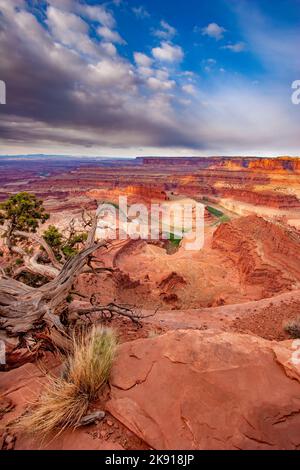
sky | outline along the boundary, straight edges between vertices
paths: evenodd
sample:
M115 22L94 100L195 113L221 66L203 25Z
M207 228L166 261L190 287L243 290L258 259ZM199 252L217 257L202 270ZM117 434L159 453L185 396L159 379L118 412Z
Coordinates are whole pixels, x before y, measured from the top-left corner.
M33 154L47 154L87 156L188 155L295 155L300 156L300 105L292 104L292 83L300 78L300 0L184 0L115 0L107 1L85 0L0 0L0 78L6 85L6 105L0 105L0 155Z

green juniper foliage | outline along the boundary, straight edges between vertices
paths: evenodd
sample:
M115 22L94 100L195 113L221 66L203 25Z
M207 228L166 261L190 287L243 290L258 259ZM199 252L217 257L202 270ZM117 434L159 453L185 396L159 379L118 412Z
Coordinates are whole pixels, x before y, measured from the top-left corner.
M17 194L10 196L7 200L0 204L0 224L4 224L7 220L9 227L9 231L11 235L16 230L30 232L35 232L40 223L44 223L49 218L49 214L46 213L43 206L43 202L34 195L27 192L21 192Z
M60 259L61 255L59 254L62 253L66 258L70 258L74 256L79 252L76 246L86 241L87 239L87 233L85 232L80 233L74 235L67 239L61 234L56 226L50 225L47 230L43 233L43 237L48 244L53 250L57 258Z
M47 230L43 233L43 237L50 247L54 250L61 248L61 247L63 240L63 236L59 231L56 226L52 225L50 225Z

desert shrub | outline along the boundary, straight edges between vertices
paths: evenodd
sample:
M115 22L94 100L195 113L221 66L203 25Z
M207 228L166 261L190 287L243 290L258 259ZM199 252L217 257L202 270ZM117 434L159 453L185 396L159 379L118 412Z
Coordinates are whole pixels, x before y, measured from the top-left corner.
M69 245L65 245L67 246L62 247L62 251L66 258L68 259L74 257L78 252L78 250Z
M296 319L288 321L284 324L284 328L285 332L289 334L291 337L295 339L300 338L300 317L297 317Z
M50 225L47 230L43 233L43 237L48 244L53 250L58 260L61 258L60 252L62 252L67 259L74 257L79 251L80 245L86 241L88 234L85 232L78 233L73 235L66 239L56 226Z
M63 235L61 234L56 226L52 225L50 225L47 230L43 232L43 237L50 247L54 250L59 250L62 244L63 239Z
M90 402L96 399L109 377L116 350L117 341L113 330L106 328L98 329L94 328L88 333L83 333L73 337L72 351L67 358L64 371L61 377L51 377L47 387L39 398L38 402L31 411L23 416L15 426L18 429L30 434L36 434L43 438L54 432L58 434L68 427L77 427L82 419L87 413Z
M87 233L83 232L84 233L77 234L69 239L62 247L62 252L63 252L67 259L74 257L77 253L78 255L80 245L86 241L87 239Z

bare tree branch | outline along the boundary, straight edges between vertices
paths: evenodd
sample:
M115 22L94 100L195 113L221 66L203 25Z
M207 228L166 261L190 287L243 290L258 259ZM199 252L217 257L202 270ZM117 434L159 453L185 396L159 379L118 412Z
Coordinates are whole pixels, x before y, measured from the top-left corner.
M110 303L107 305L100 305L92 306L89 308L79 309L75 311L79 316L84 315L88 315L92 313L101 313L106 314L106 313L110 314L110 319L115 315L125 317L129 319L134 323L139 326L141 326L141 321L146 318L153 317L157 311L150 315L144 316L137 312L131 308L123 305L119 305L114 303Z

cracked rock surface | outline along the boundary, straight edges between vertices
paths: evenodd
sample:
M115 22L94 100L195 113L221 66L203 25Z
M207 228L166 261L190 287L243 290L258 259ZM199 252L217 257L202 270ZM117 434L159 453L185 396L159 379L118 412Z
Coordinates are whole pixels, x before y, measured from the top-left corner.
M121 345L111 379L111 398L107 405L107 410L153 449L300 449L300 365L295 365L291 360L294 350L292 341L272 342L254 336L225 332L190 330L175 330L154 338L142 339Z

